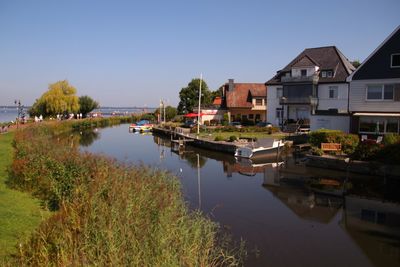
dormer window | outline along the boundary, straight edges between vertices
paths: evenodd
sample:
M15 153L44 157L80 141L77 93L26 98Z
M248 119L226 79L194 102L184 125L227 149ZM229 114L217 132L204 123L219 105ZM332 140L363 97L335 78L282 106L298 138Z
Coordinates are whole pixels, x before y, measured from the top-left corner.
M307 70L305 69L301 69L301 77L306 77L307 75Z
M391 57L391 68L400 68L400 53L396 53L398 54L392 54Z
M333 71L331 70L327 70L325 71L321 71L321 77L324 78L332 78L333 76Z

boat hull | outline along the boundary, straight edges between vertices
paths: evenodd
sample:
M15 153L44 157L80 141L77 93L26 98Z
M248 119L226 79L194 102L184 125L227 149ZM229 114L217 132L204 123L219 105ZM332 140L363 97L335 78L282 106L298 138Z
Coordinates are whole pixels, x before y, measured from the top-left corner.
M235 157L252 159L253 160L264 160L269 159L278 158L284 146L284 143L280 141L275 141L272 147L260 147L254 148L246 146L237 148L235 152Z

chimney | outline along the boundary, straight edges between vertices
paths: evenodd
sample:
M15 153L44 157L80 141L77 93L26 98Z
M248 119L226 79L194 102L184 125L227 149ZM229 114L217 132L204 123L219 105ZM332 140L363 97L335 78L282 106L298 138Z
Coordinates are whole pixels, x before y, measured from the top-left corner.
M234 90L234 79L228 79L228 85L229 83L228 91L233 92Z

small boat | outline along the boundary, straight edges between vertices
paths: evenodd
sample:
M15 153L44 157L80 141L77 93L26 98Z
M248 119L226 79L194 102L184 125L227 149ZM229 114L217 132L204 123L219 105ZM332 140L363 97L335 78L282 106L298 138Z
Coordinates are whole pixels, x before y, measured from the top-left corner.
M279 156L280 153L283 148L284 144L285 143L281 140L267 139L262 139L253 144L238 147L235 152L235 157L243 158L256 159L263 159L268 158L275 157Z
M142 120L136 123L132 123L129 127L130 132L131 131L140 132L150 132L152 130L153 126L153 124L149 124L151 123L147 120Z

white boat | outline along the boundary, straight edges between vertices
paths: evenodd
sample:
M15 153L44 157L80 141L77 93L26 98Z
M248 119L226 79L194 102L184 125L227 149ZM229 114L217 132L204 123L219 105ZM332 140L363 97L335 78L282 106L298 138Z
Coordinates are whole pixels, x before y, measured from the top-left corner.
M235 157L243 158L256 159L263 159L273 157L277 157L283 149L284 143L282 140L266 139L262 139L254 143L252 143L248 145L238 147L235 152Z

